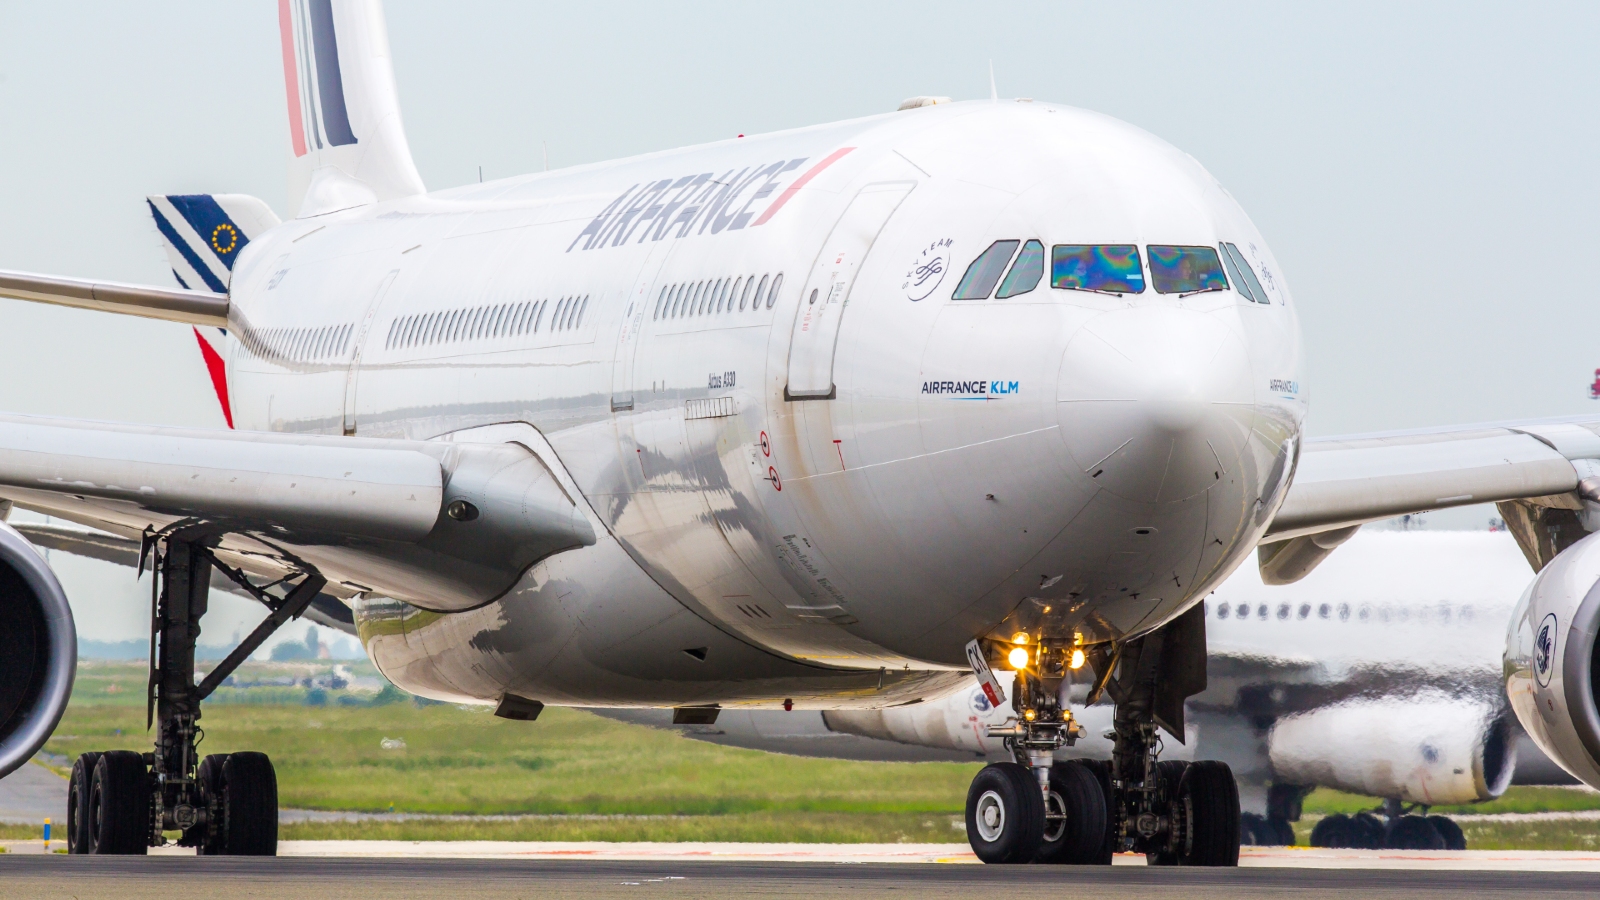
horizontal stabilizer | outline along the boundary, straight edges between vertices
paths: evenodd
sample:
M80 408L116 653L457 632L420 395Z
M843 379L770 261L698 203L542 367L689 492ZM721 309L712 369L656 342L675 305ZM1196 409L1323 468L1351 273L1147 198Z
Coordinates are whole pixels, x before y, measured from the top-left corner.
M191 324L227 327L229 301L227 295L210 292L68 278L30 273L0 270L0 297L147 317Z

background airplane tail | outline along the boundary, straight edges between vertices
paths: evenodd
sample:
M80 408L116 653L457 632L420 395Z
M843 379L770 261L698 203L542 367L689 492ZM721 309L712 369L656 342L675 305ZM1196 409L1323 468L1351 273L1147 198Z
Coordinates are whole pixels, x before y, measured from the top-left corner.
M184 288L226 293L229 286L234 262L248 243L280 222L265 201L243 194L186 194L147 196L147 203L176 281ZM233 425L224 358L223 328L192 328L226 423L232 429Z
M403 129L380 0L279 0L279 16L290 131L289 199L291 217L309 217L378 201L424 193L425 189L411 156Z
M249 242L280 222L266 203L252 196L239 194L189 194L185 195L154 195L146 198L157 230L161 236L173 274L182 288L227 293L234 262Z

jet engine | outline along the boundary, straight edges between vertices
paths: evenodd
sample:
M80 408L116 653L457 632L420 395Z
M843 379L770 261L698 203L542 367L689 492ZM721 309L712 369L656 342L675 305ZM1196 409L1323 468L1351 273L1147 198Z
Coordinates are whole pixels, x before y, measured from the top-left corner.
M1507 693L1514 711L1533 741L1565 770L1592 787L1600 787L1600 714L1597 710L1597 696L1600 692L1600 646L1596 639L1600 624L1600 533L1582 539L1547 564L1524 593L1512 616L1508 630L1503 669Z
M1331 786L1349 792L1431 805L1469 803L1498 797L1510 783L1515 763L1508 718L1496 697L1461 697L1428 690L1404 697L1360 698L1285 717L1274 724L1268 739L1268 753L1274 778L1281 783Z
M70 698L76 667L76 635L73 617L64 590L38 551L10 526L0 522L0 776L8 774L27 762L51 736Z

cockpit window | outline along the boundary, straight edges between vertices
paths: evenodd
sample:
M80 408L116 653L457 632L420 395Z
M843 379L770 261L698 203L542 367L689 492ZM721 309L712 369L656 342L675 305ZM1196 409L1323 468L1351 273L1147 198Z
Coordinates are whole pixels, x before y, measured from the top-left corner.
M1143 292L1145 285L1140 256L1136 245L1056 245L1052 247L1051 272L1051 288L1122 294Z
M1025 243L996 295L996 299L1004 299L1029 292L1035 289L1042 277L1044 269L1044 251L1042 242L1031 239Z
M1226 290L1229 286L1217 250L1207 246L1174 246L1148 245L1152 280L1157 293L1191 293Z
M994 242L969 266L954 293L952 300L987 299L1004 272L1006 265L1021 242L1017 240L1000 240Z
M1235 245L1225 241L1222 245L1236 289L1250 299L1262 304L1270 304L1270 299L1263 289L1252 268Z

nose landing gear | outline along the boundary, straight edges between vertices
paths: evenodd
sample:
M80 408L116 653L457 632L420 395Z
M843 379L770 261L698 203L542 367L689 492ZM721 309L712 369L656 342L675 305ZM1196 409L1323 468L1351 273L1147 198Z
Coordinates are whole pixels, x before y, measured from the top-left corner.
M144 854L149 847L165 845L164 831L181 831L180 846L194 846L200 854L275 855L277 844L277 785L271 762L263 753L242 752L198 758L200 703L280 626L303 613L327 582L316 573L307 573L282 596L274 596L214 559L204 531L195 527L157 538L152 622L157 649L150 680L148 718L157 731L154 752L142 754L127 750L84 754L75 762L69 784L68 841L70 854ZM206 606L213 565L263 602L270 609L267 618L223 661L196 685L194 652Z
M1004 737L1017 762L992 764L979 773L967 795L968 840L984 862L1110 863L1113 852L1140 852L1154 865L1237 866L1240 841L1240 817L1237 785L1226 763L1159 761L1159 728L1184 741L1184 700L1205 689L1204 611L1197 606L1158 630L1115 647L1097 646L1087 654L1097 676L1089 704L1105 693L1116 703L1113 758L1107 763L1069 762L1052 765L1053 751L1073 743L1082 731L1058 702L1066 655L1076 649L1039 646L1019 657L1013 702L1018 717L1005 727L990 729L990 735ZM987 691L994 682L983 654L968 647L977 676ZM1031 769L1039 794L1025 797L1019 786Z

